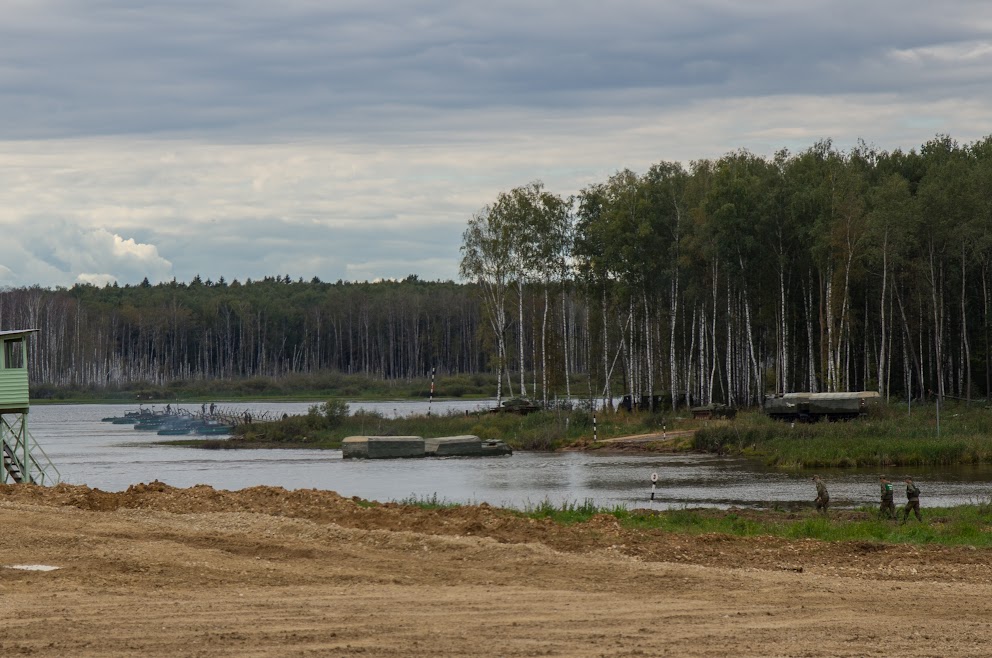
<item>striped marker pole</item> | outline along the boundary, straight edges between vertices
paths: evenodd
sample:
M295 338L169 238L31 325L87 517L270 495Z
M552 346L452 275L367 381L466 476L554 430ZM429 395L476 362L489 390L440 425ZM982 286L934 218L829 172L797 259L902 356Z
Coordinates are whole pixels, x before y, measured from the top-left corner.
M593 420L594 436L594 443L599 441L598 440L598 433L596 416L594 413L592 419Z
M427 416L431 416L431 409L435 386L435 374L436 368L432 366L431 382L429 404Z

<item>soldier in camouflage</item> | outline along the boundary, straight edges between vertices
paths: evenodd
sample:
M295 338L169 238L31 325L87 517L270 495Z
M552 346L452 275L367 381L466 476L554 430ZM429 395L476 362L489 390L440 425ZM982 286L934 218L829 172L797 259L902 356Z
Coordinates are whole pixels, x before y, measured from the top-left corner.
M884 516L888 519L896 518L897 515L893 500L893 485L883 474L880 478L880 486L881 500L879 512L879 516Z
M816 486L817 496L815 500L816 510L826 514L829 502L829 495L826 487L819 475L814 475L812 479Z
M903 510L903 516L902 523L905 523L908 519L910 511L914 512L918 521L922 522L919 499L920 491L913 482L912 478L907 476L905 479L907 502Z

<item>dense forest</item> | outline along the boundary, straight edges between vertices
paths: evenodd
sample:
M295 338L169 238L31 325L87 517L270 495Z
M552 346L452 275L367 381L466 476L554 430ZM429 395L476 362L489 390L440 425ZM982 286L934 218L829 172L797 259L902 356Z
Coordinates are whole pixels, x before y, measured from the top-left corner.
M203 281L197 276L190 284L176 283L96 286L79 284L69 289L19 288L0 291L0 328L38 328L29 357L31 381L63 386L119 386L144 382L159 384L177 380L252 377L272 377L329 370L388 378L420 378L433 367L452 373L480 372L486 364L478 339L479 304L470 286L422 282L412 276L402 282L332 284L278 276L256 281Z
M883 152L863 144L844 152L823 141L795 154L783 150L768 159L743 151L687 165L662 161L640 174L625 169L567 199L535 182L503 193L469 219L463 238L460 271L465 283L420 281L415 275L399 282L333 283L276 276L256 280L97 286L0 290L0 328L38 328L29 363L33 381L60 386L104 386L335 371L386 379L423 378L431 373L497 373L498 395L529 395L542 400L658 396L675 407L716 401L747 406L774 392L870 389L887 396L987 398L992 390L989 311L992 298L992 136L967 145L939 135L916 150Z
M768 160L740 150L715 161L659 162L642 175L626 170L585 189L574 199L563 199L535 183L502 194L472 218L464 238L461 275L479 284L496 345L496 357L505 372L515 367L523 389L528 368L552 372L545 360L560 340L567 372L574 349L568 320L555 329L555 299L581 301L580 323L587 336L579 349L601 394L610 398L618 370L623 392L637 399L650 393L667 392L672 404L722 401L738 405L754 404L770 392L876 390L888 397L988 397L991 385L989 316L992 255L992 136L965 146L940 135L917 150L882 152L862 143L845 153L822 141L795 155L783 150ZM516 344L507 331L528 322L528 284L541 299Z

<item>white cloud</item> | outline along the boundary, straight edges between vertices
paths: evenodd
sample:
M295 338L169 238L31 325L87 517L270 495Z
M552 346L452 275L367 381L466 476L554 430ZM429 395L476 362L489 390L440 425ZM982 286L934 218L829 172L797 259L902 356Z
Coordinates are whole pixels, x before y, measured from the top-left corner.
M127 238L102 228L92 228L62 219L28 215L20 222L4 221L9 225L19 223L18 231L7 231L8 238L0 246L0 262L8 264L0 267L0 274L9 285L70 285L77 282L104 283L117 280L124 283L140 281L147 276L151 281L162 281L172 277L172 264L160 256L155 246Z
M83 284L88 284L100 287L116 282L118 278L113 275L109 274L80 273L76 278L76 282Z

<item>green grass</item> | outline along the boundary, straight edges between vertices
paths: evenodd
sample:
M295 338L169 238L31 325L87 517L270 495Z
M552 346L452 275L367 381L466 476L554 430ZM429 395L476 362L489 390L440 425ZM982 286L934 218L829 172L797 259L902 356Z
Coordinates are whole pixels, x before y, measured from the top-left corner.
M936 405L914 405L911 415L904 406L881 406L865 418L843 422L787 423L770 419L756 411L743 412L731 423L702 428L695 436L694 445L697 450L762 458L769 465L788 468L922 466L985 463L992 463L992 411L983 407L956 403L943 405L938 436Z
M439 498L436 492L429 496L417 496L413 495L394 502L399 505L416 507L422 509L432 510L437 509L448 509L462 506L461 504L450 502L445 499Z
M595 506L591 500L587 499L581 503L565 501L556 505L546 498L539 503L527 505L522 513L526 518L543 519L550 519L562 525L569 525L586 522L594 516L601 514L608 514L621 518L627 511L624 506L618 505L612 508L602 508Z
M611 515L625 528L688 534L720 534L743 537L770 536L792 539L814 539L824 541L857 541L902 544L932 544L954 546L992 547L992 505L987 503L946 508L925 508L923 524L912 518L905 524L890 520L877 519L875 509L840 510L823 517L812 511L804 512L765 510L674 509L658 512L642 509L630 510L622 506L599 508L590 501L554 503L546 500L513 513L525 518L548 519L563 525L583 523L598 515Z

